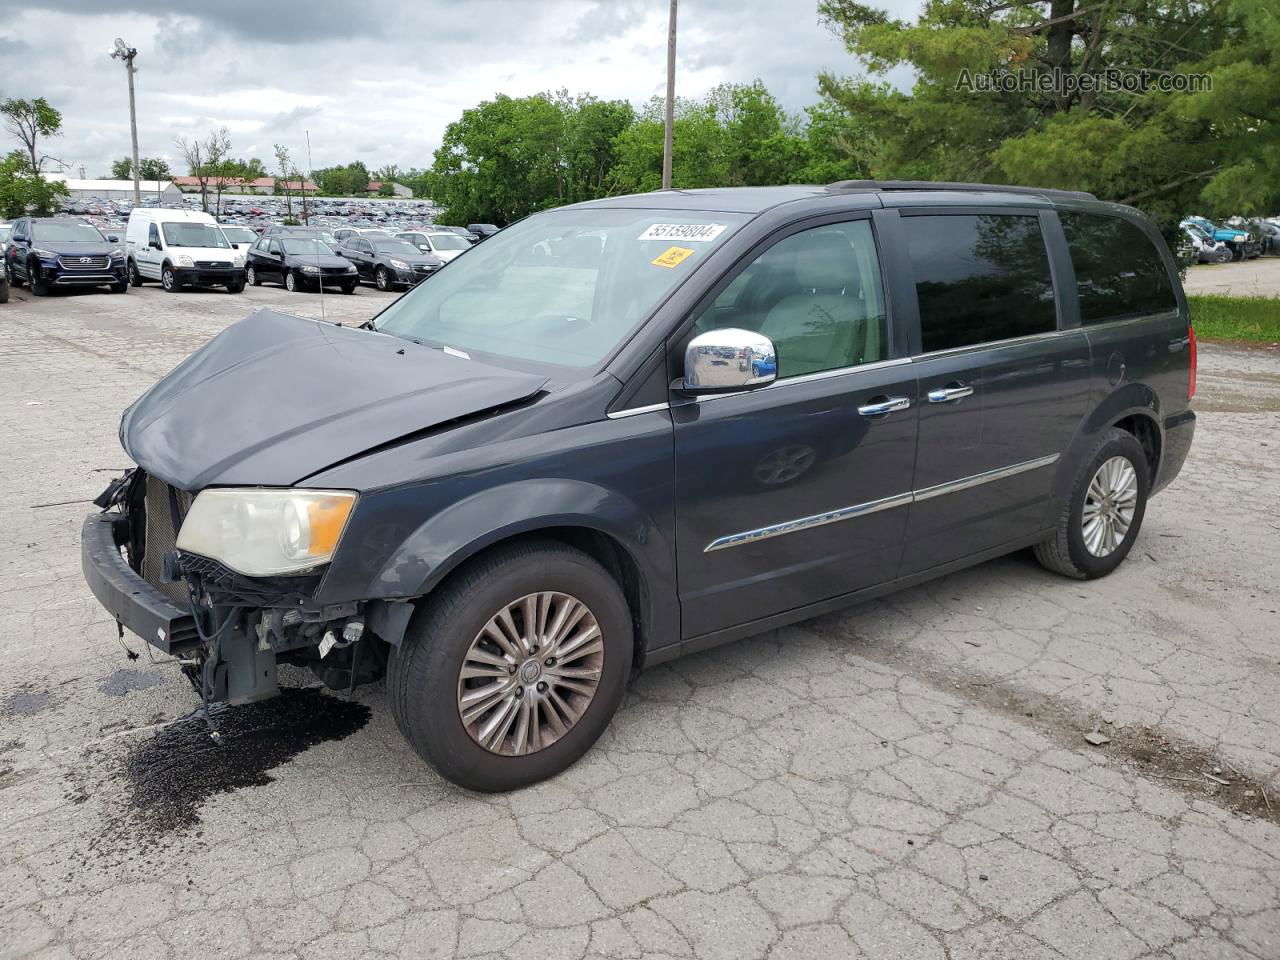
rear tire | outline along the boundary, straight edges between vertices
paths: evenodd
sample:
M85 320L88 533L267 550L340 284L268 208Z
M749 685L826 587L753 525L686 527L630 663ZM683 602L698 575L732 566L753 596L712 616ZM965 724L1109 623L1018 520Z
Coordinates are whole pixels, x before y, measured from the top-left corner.
M498 547L463 566L421 604L400 646L392 651L387 680L388 699L399 729L416 751L444 777L464 788L489 792L517 789L558 774L579 759L603 733L621 701L632 660L632 621L629 607L615 580L592 557L556 541L535 540ZM496 673L475 676L476 663L502 664L503 660L476 661L475 646L493 617L532 594L556 593L581 605L599 628L600 653L591 670L599 676L593 691L585 701L568 692L578 718L564 725L568 713L555 712L562 729L554 729L542 690L550 684L552 697L562 688L551 671L569 669L569 656L559 665L542 650L545 663L525 677L529 661L494 668ZM509 697L514 711L526 702L535 704L525 731L542 730L534 750L516 756L481 745L476 732L494 713L474 720L470 729L463 721L461 702L463 693L490 682L508 684L528 683L530 687L513 686ZM546 639L549 650L566 649L579 626L566 630L558 648ZM498 744L515 744L519 723L498 736ZM468 663L475 679L463 680L462 671ZM555 621L555 608L545 613L548 623Z
M1150 473L1144 450L1133 435L1117 428L1108 428L1099 437L1078 468L1068 500L1059 518L1055 536L1033 547L1034 556L1047 569L1077 579L1094 579L1107 575L1117 568L1130 551L1141 527L1150 488ZM1118 543L1108 549L1103 543L1101 556L1086 543L1085 509L1087 505L1092 517L1109 512L1096 495L1108 485L1099 481L1101 468L1116 461L1115 468L1122 470L1126 461L1133 474L1133 502Z

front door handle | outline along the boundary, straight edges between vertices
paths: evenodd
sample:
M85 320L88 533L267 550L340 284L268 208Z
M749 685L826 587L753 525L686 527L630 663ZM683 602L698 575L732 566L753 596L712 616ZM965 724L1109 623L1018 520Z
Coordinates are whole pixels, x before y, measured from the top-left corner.
M944 403L957 401L973 395L974 389L970 386L954 383L941 388L930 390L927 396L930 403Z
M874 398L872 402L858 407L858 413L863 416L870 417L883 415L894 412L908 409L912 405L909 397L884 397L882 398Z

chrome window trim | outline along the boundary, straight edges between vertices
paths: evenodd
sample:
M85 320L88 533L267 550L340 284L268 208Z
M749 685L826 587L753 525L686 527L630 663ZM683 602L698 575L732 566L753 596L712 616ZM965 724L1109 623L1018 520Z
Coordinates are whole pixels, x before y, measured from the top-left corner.
M718 538L704 548L704 553L755 542L850 519L968 489L1051 465L1059 459L1060 455L1054 454L995 469L922 489L907 492L810 516L787 521Z
M1072 334L1080 334L1085 327L1071 327L1017 337L994 341L987 341L939 350L914 354L911 359L916 361L938 357L1005 346L1022 344L1057 338Z
M911 357L903 357L866 363L780 379L761 387L727 393L706 394L695 397L695 402L701 403L709 401L741 396L748 393L759 393L765 391L772 391L788 385L813 382L851 375L855 373L911 364Z
M667 402L661 402L638 407L624 409L607 413L606 415L608 419L619 419L647 413L668 410L671 405Z

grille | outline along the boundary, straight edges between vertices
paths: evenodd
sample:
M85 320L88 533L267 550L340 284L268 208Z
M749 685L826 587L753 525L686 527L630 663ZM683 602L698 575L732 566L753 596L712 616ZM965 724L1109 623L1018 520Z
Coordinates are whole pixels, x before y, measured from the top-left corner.
M416 264L414 267L415 272L423 274L431 273L434 269L434 267L423 264Z
M176 493L179 527L191 504L192 495L174 488L149 474L146 479L144 512L145 522L145 547L140 571L144 579L185 610L190 599L184 582L164 583L161 578L164 557L175 549L177 533L173 521L173 510L170 491Z
M66 269L76 270L105 269L109 263L109 257L104 255L80 256L63 255L59 257L59 265Z
M204 261L195 261L195 267L201 269L228 269L232 267L232 263L228 261L212 261L206 260Z

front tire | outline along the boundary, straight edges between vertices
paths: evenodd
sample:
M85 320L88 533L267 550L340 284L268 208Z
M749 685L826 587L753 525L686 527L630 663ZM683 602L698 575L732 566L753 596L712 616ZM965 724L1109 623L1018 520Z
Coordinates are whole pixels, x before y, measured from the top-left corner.
M161 283L164 290L170 293L177 293L181 285L170 265L166 264L162 267L161 279Z
M356 287L356 283L346 283L341 286L342 293L345 295L350 295L354 294Z
M284 286L287 291L291 293L297 292L298 288L298 282L295 273L292 271L286 271L284 278Z
M389 272L385 267L379 267L375 273L375 286L381 291L390 291L392 288L392 283Z
M1117 568L1130 551L1141 527L1150 488L1150 472L1143 448L1132 434L1117 428L1109 428L1103 432L1079 467L1054 537L1032 548L1037 560L1048 569L1076 579L1094 579L1107 575Z
M134 262L131 258L127 263L127 278L129 285L137 288L143 286L143 279Z
M30 291L33 296L38 297L48 296L49 288L47 283L41 276L39 266L33 266L29 264L27 269Z
M109 291L114 294L124 294L128 292L129 288L129 284L125 281L120 283L110 285Z
M233 294L239 294L245 289L245 281L237 281L226 285L227 292Z
M424 602L390 661L387 684L391 710L404 737L442 776L465 788L489 792L517 789L558 774L579 759L603 733L621 701L632 660L632 621L628 605L615 580L588 555L558 542L538 540L499 547L466 564Z

